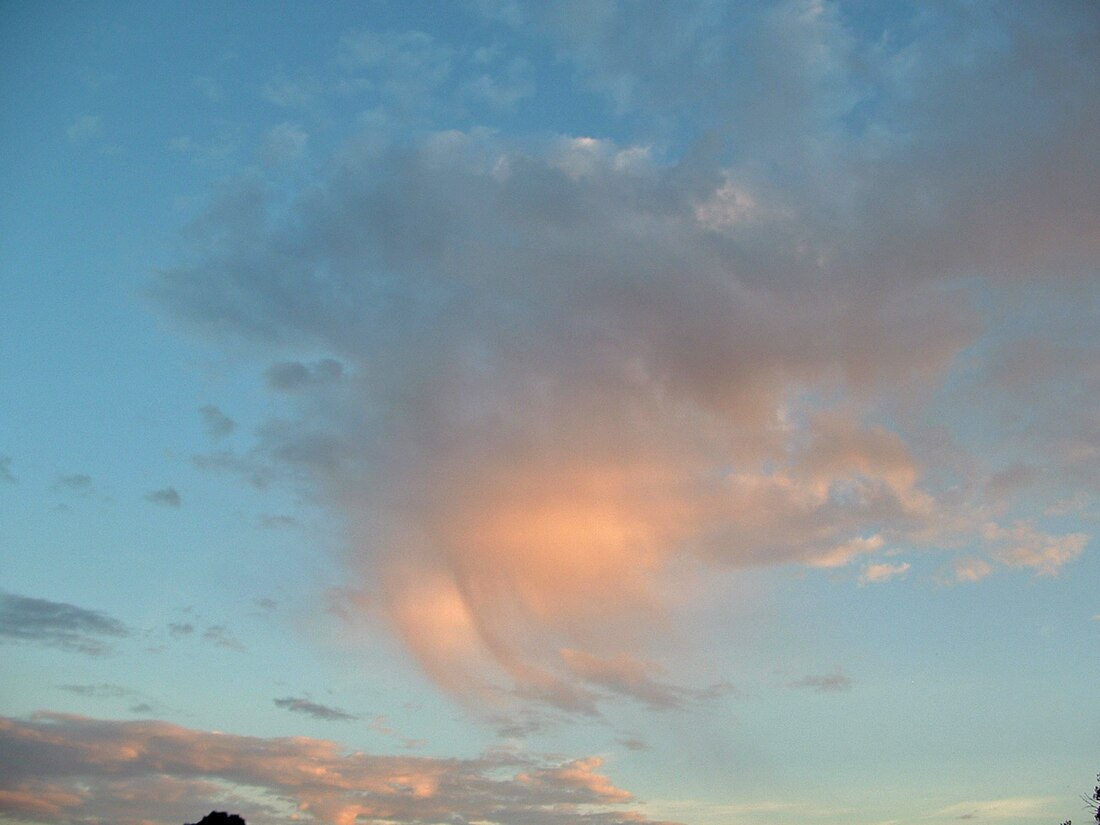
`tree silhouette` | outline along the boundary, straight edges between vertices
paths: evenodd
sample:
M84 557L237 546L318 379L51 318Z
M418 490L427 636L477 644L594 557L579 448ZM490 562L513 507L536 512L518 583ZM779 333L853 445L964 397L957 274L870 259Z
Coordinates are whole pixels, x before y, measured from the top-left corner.
M1100 773L1097 776L1097 785L1094 789L1091 796L1087 795L1082 796L1082 798L1093 812L1095 822L1100 825ZM1060 825L1072 825L1072 820L1067 820Z
M245 820L238 815L219 811L213 811L194 824L189 823L186 825L246 825Z

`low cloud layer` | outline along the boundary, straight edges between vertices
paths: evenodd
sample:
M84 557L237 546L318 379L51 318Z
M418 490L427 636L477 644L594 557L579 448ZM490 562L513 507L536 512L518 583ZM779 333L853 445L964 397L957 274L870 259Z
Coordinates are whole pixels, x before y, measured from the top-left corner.
M912 562L883 561L889 551L941 552L958 582L975 582L999 568L1052 576L1084 550L1089 537L1013 508L1013 491L1066 470L1085 480L1096 456L1072 444L1040 458L1047 470L1005 474L1026 452L1005 422L1018 407L996 369L998 319L1052 308L1053 298L1094 291L1088 279L1100 254L1100 164L1080 137L1096 132L1096 16L1081 6L1019 8L1003 17L980 9L982 42L971 42L968 18L933 6L880 24L895 35L856 30L835 4L699 5L669 7L680 39L668 44L663 25L636 26L627 6L572 24L558 4L516 6L507 23L554 39L588 89L648 125L636 142L573 133L509 138L490 128L431 126L393 145L376 133L346 142L309 187L289 193L252 175L226 187L192 229L189 259L160 273L151 291L172 316L214 340L245 339L266 358L258 368L291 411L265 422L251 451L217 453L198 462L262 486L279 477L305 481L349 526L348 586L372 590L370 601L434 679L456 694L494 707L510 696L588 715L606 695L672 708L685 696L647 667L653 642L676 623L669 593L690 591L692 577L761 566L860 567L850 578L866 584L914 577ZM405 82L386 85L387 99L405 96L430 123L432 90L452 81L457 61L429 36L358 34L341 42L340 72L408 64ZM1038 435L1058 420L1087 439L1092 388L1075 406L1026 423ZM1035 304L1025 284L1042 268L1044 299ZM655 52L668 56L658 72L647 60ZM713 76L755 79L715 86Z
M346 752L335 742L305 738L268 739L198 731L158 721L138 722L105 721L70 715L43 713L29 721L0 717L0 814L45 823L180 823L202 811L227 808L241 812L249 822L294 817L308 823L351 825L358 821L431 824L481 822L502 825L562 825L587 822L597 825L653 824L634 804L630 793L615 786L601 771L601 760L595 756L561 763L500 751L469 759L444 759L371 755Z

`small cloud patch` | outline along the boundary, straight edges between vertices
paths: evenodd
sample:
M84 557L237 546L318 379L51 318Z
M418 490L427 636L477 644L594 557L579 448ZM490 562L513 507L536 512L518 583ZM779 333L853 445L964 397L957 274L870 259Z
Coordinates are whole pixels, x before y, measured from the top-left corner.
M147 501L157 505L177 508L181 506L182 500L180 495L174 487L167 487L148 493L145 497Z
M278 707L294 712L303 714L326 721L346 721L357 720L359 717L340 709L323 705L303 698L286 697L274 699L274 704Z

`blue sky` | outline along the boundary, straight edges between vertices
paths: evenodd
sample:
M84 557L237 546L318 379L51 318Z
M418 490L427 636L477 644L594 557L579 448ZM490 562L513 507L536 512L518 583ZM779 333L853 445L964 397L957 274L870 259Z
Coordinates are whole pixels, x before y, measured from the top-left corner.
M254 822L764 825L768 823L1049 823L1075 817L1096 770L1100 566L1094 546L1100 490L1100 166L1093 145L1100 126L1100 13L1095 3L483 2L2 5L0 13L0 637L0 815L18 823L187 823L218 807Z

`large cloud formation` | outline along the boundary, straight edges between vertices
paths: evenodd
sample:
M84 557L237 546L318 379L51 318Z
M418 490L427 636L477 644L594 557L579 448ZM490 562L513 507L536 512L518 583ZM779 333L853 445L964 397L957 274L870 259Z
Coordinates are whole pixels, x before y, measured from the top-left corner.
M1095 295L1095 261L1100 259L1100 164L1087 138L1100 132L1100 17L1094 4L912 5L857 20L843 3L700 4L647 6L482 4L489 16L553 40L583 85L642 126L638 141L560 134L511 138L481 127L428 126L398 141L367 133L337 151L319 181L294 192L249 175L226 189L192 230L192 260L159 273L154 292L175 316L217 336L245 337L266 347L268 382L297 412L266 424L254 453L217 459L265 479L276 465L303 475L350 524L349 569L432 676L459 695L494 702L509 694L586 714L609 692L657 707L675 705L678 688L658 680L645 643L669 620L666 581L705 569L784 564L838 567L892 552L938 547L955 552L958 581L981 579L998 563L1050 575L1083 551L1088 536L1045 526L991 480L1007 466L1026 465L1052 499L1065 492L1049 481L1063 470L1095 482L1095 452L1030 453L1010 415L1006 385L996 371L1002 321ZM387 38L390 59L429 67L440 84L450 63L432 58L430 37ZM1088 442L1091 423L1075 403L1025 423L1040 436L1054 416ZM877 562L865 569L864 582L883 582L907 567ZM1095 353L1095 334L1077 340Z
M213 807L232 807L250 821L283 818L329 825L353 825L357 821L459 825L470 822L557 825L580 822L607 825L655 823L630 807L632 796L599 772L601 761L598 756L556 763L501 751L470 759L380 756L344 752L335 742L305 738L268 739L194 730L159 721L126 722L98 720L72 715L43 713L28 721L0 717L0 814L45 823L116 822L128 825L181 822Z

